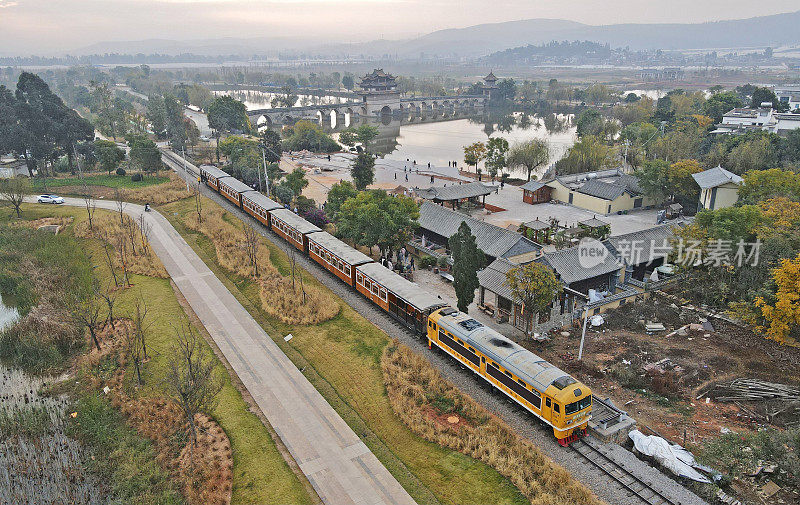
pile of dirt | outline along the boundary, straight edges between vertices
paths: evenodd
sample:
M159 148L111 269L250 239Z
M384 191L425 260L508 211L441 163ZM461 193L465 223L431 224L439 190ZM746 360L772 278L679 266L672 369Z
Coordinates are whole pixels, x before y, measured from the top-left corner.
M697 316L692 317L691 313L678 307L675 303L665 298L655 295L649 299L625 304L616 309L604 313L603 317L606 323L606 328L614 330L644 328L644 324L650 322L663 324L667 329L676 328L697 320Z

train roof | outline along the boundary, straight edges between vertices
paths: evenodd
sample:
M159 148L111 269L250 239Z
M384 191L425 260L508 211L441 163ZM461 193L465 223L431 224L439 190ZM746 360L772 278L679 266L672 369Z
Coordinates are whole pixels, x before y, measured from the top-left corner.
M552 384L556 382L555 386L560 389L576 381L568 374L537 355L517 344L498 332L478 322L469 315L458 311L446 315L442 314L437 323L455 335L461 338L528 384L543 392Z
M365 275L376 281L399 297L412 305L422 311L444 305L443 301L425 291L416 284L409 281L378 263L369 263L355 267Z
M220 180L220 184L223 184L231 188L238 193L242 193L250 191L254 192L253 188L233 177L227 177Z
M210 165L201 165L200 168L201 171L209 174L215 177L215 178L230 177L230 175L222 170L214 166Z
M283 208L284 209L277 209L271 212L271 214L284 222L288 225L297 230L299 233L304 234L321 231L321 229L287 209Z
M322 231L309 234L309 239L320 245L344 261L351 265L358 265L372 262L373 259L348 245L335 237L326 232Z
M252 193L244 195L247 198L265 210L270 211L282 208L282 205L267 197L261 193L255 191Z

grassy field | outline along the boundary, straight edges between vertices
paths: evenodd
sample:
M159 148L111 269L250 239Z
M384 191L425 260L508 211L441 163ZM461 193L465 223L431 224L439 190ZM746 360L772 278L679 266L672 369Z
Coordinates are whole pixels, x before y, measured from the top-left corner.
M130 174L123 176L114 174L110 175L106 174L89 174L84 176L83 181L78 177L70 177L48 178L46 182L48 191L57 188L71 186L80 186L83 182L90 186L103 186L113 188L121 188L136 189L161 184L166 182L170 179L165 176L146 176L140 181L136 182L132 181ZM44 191L42 182L38 179L34 179L33 189L38 192Z
M457 452L426 441L412 432L394 412L386 394L380 362L384 348L391 343L387 335L337 297L340 313L331 320L312 326L285 324L261 310L258 284L223 270L217 264L214 244L206 237L189 229L183 222L194 210L192 201L181 201L164 206L161 210L198 254L265 329L328 401L354 430L418 503L495 503L499 504L526 503L526 499L512 483L488 465ZM263 241L270 250L270 261L285 276L290 269L285 250ZM328 289L304 271L306 282L324 290ZM295 336L288 344L280 337L291 332ZM206 199L204 209L216 205Z
M267 428L255 413L250 412L247 404L227 373L223 373L224 383L214 417L227 434L231 443L234 461L232 503L292 503L303 504L312 503L317 500L309 494L298 476L294 474L279 451ZM151 357L143 369L145 385L139 394L163 396L163 380L171 347L175 338L175 326L180 323L184 313L169 280L138 275L131 275L133 287L118 293L114 310L117 317L130 314L138 298L145 300L148 308L148 317L153 322L148 337L148 345L151 350ZM26 203L23 207L23 219L33 219L56 215L66 215L74 217L75 221L65 233L72 234L72 227L84 220L86 213L81 208L61 206L39 206ZM109 282L110 273L105 265L101 246L98 241L79 239L87 255L96 267L95 272L103 285ZM0 208L0 220L9 219L10 209Z

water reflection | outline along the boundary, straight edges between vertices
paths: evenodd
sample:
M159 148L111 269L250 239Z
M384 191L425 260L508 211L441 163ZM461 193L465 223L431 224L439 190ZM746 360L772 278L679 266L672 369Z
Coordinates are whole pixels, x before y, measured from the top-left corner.
M1 332L19 319L19 313L16 307L12 306L8 306L4 304L3 299L2 293L0 293L0 332ZM8 300L8 297L5 299Z

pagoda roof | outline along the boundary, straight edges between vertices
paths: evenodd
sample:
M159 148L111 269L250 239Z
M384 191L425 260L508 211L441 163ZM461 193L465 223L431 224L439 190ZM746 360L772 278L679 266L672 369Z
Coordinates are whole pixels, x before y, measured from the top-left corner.
M482 80L487 81L497 81L497 77L493 74L493 71L489 71L491 72Z

